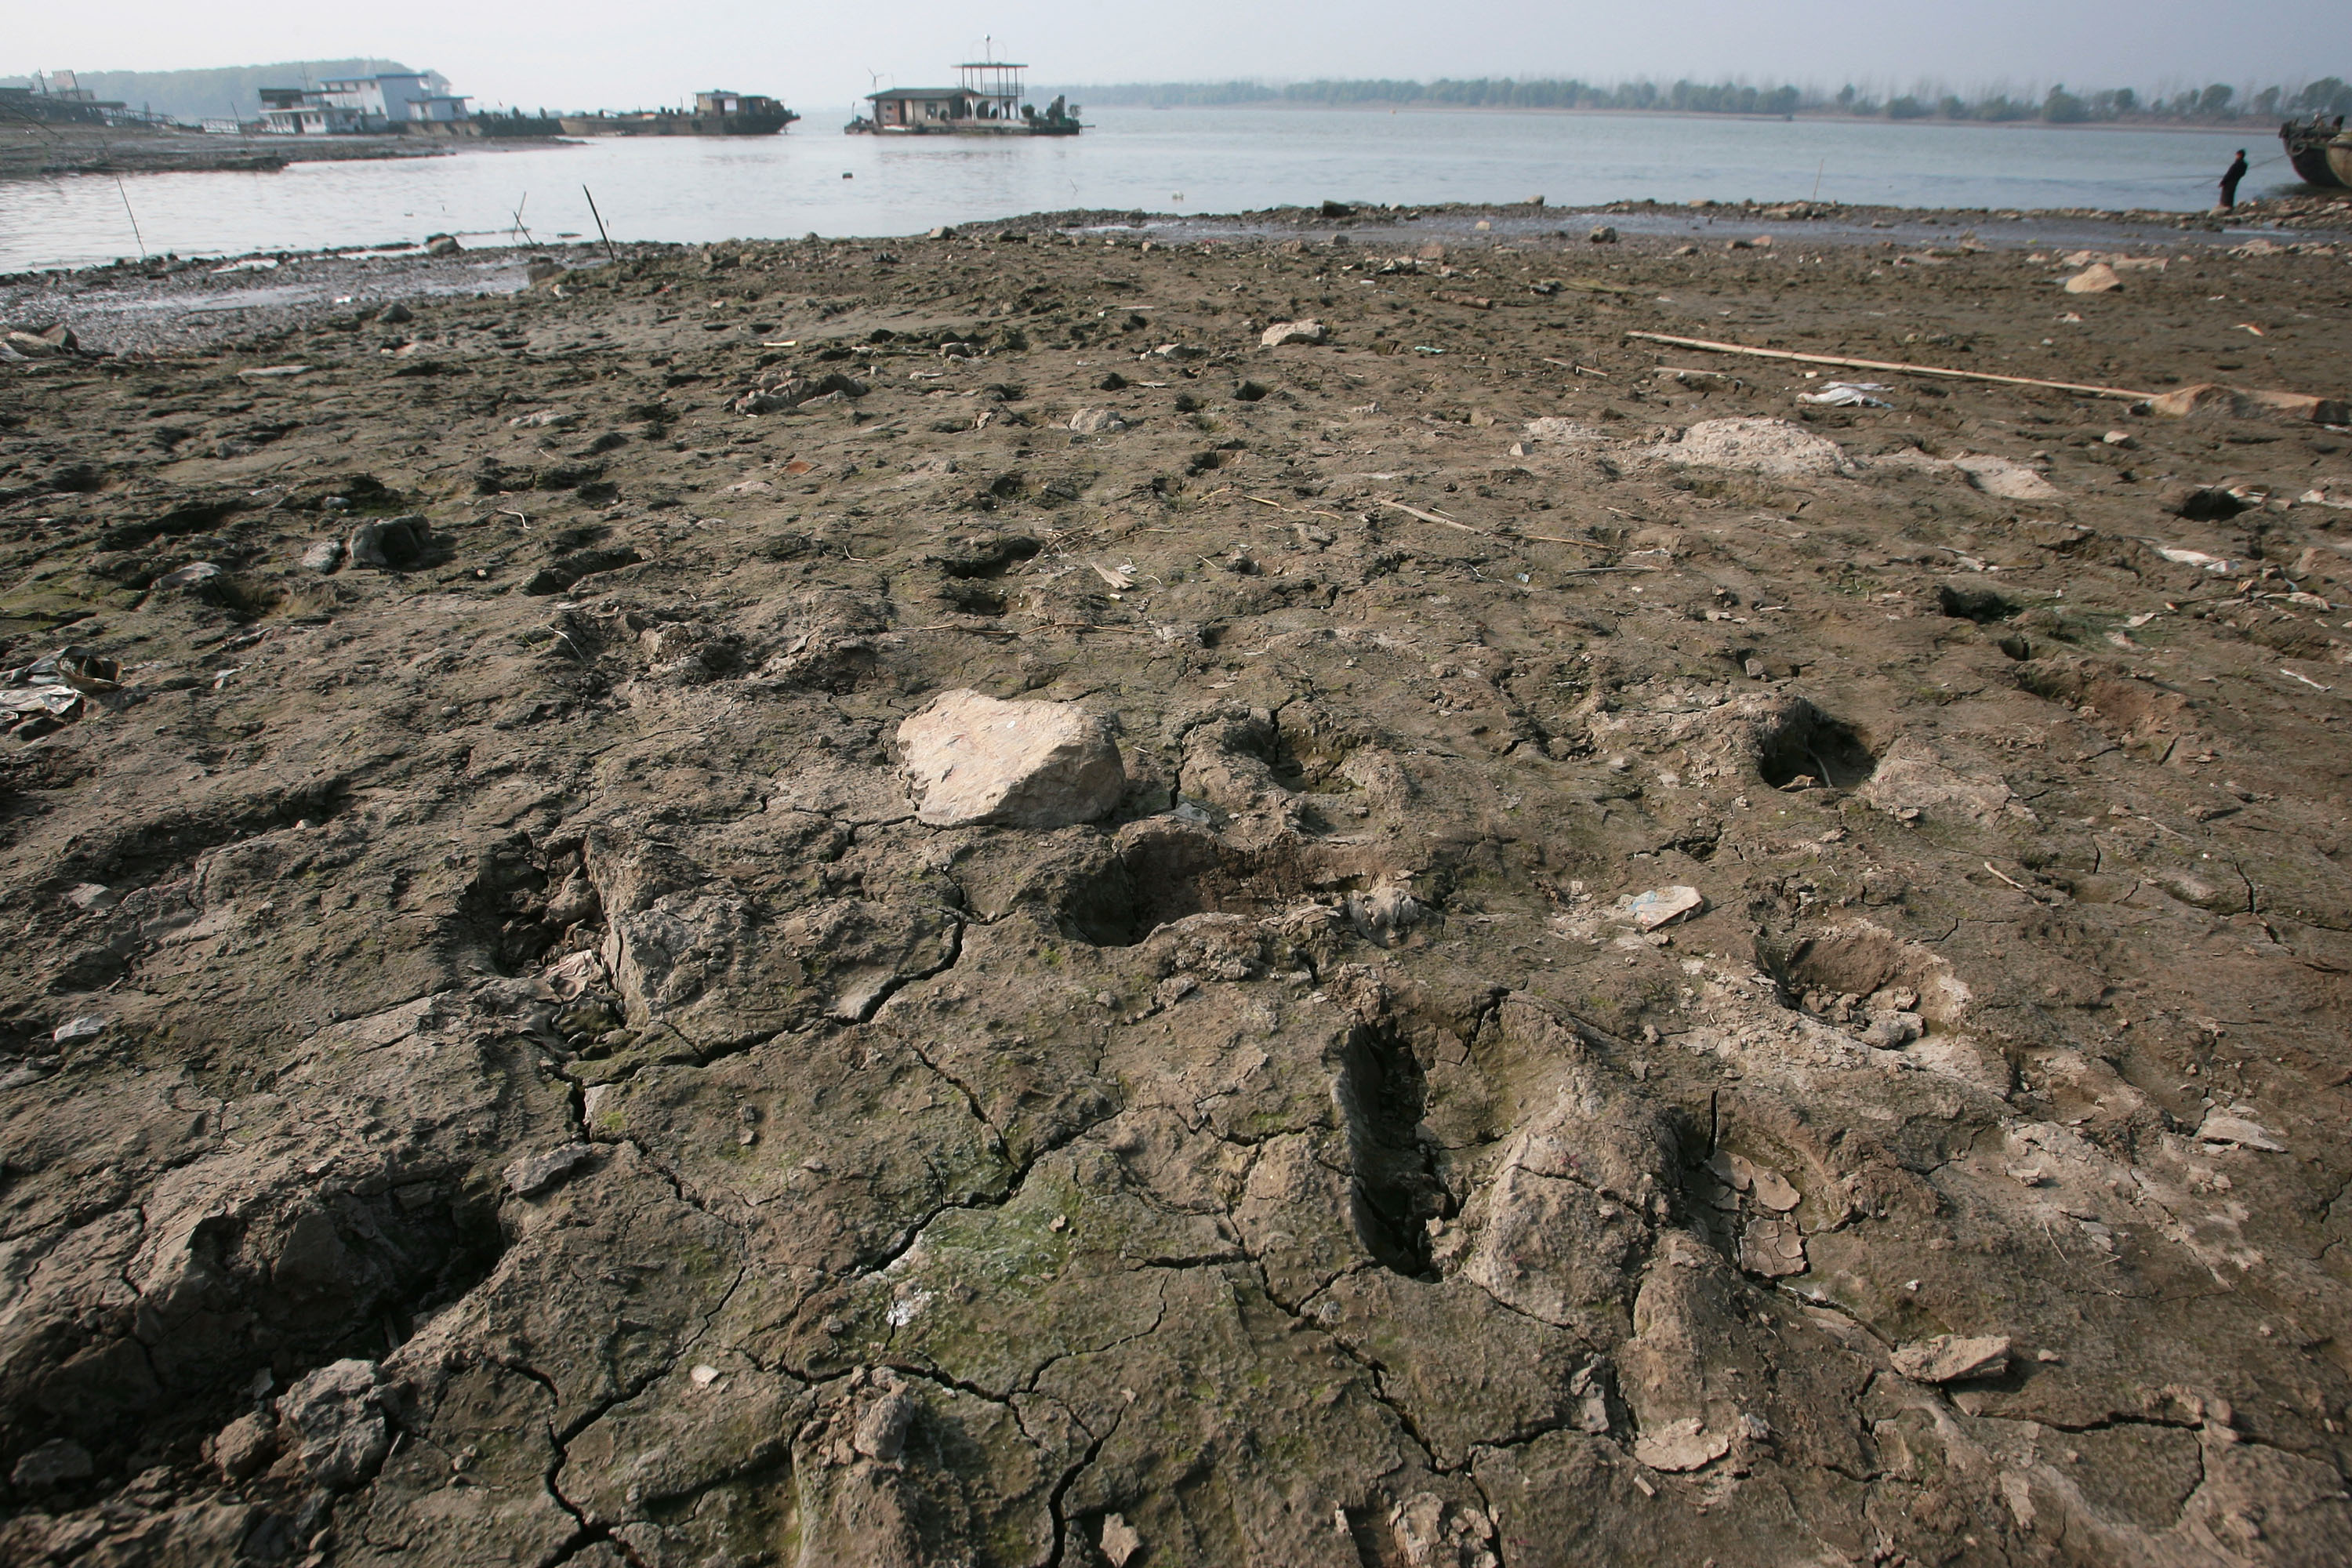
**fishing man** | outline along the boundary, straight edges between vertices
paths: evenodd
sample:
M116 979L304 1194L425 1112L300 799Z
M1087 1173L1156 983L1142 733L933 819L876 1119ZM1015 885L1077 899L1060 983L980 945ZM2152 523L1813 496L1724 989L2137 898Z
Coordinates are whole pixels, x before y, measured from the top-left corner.
M2233 162L2226 170L2220 182L2221 205L2223 210L2234 210L2239 185L2249 171L2245 150L2240 148Z

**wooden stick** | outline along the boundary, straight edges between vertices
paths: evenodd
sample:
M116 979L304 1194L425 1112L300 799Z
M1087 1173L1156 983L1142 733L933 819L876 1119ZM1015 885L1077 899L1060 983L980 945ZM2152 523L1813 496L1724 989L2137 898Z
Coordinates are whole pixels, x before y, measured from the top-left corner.
M1639 331L1628 331L1630 338L1697 350L1843 368L1891 372L2071 392L2125 401L2151 401L2159 395L2149 392L2043 380L1935 366L1805 353Z
M1421 520L1475 534L1485 534L1486 531L1424 510L1389 498L1377 498L1380 503Z
M583 195L587 199L599 231L600 237L607 253L608 262L616 263L617 258L603 220L588 187L583 184Z

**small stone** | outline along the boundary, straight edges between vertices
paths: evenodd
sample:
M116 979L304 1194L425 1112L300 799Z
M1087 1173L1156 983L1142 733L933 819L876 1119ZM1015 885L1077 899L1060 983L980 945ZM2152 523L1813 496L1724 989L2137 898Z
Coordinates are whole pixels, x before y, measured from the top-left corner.
M1296 343L1318 344L1328 342L1328 331L1319 321L1310 319L1275 322L1261 333L1262 346L1275 348Z
M348 548L352 564L387 570L410 565L421 559L431 542L430 525L421 514L408 514L397 518L362 522L352 531Z
M1698 1469L1728 1453L1733 1438L1727 1433L1708 1432L1698 1417L1688 1417L1667 1424L1656 1432L1643 1434L1634 1444L1634 1457L1639 1462L1655 1470L1678 1473Z
M1100 434L1116 432L1129 427L1129 422L1116 410L1105 408L1082 409L1071 416L1067 426L1076 434Z
M2067 279L2063 286L2065 293L2080 295L2117 291L2124 288L2121 277L2113 267L2104 262L2095 262L2080 273Z
M689 1379L697 1388L708 1388L721 1376L717 1369L707 1364L698 1364L690 1370Z
M2196 1134L2200 1142L2227 1144L2270 1152L2287 1152L2286 1149L2267 1130L2234 1110L2228 1111L2218 1110L2208 1111Z
M1621 237L1613 226L1603 225L1592 228L1588 235L1588 242L1598 245L1617 244Z
M1115 1568L1122 1568L1141 1551L1143 1544L1140 1535L1119 1514L1110 1513L1104 1517L1098 1543L1101 1553Z
M895 1461L903 1450L907 1435L919 1408L914 1399L902 1389L892 1384L860 1415L851 1438L856 1452L870 1459L884 1462Z
M404 324L414 320L414 312L404 303L395 301L383 309L375 319L381 323L390 325Z
M101 1016L80 1016L68 1020L52 1030L53 1043L63 1045L96 1037L104 1032L109 1026L110 1020Z
M53 1439L25 1453L11 1472L11 1480L19 1489L46 1490L66 1483L88 1479L95 1472L91 1456L81 1446L68 1439Z
M1864 1030L1862 1038L1866 1045L1884 1049L1895 1049L1921 1037L1924 1033L1924 1022L1916 1013L1893 1012L1878 1016Z
M257 1414L248 1413L229 1423L212 1441L212 1460L225 1480L233 1484L247 1479L268 1464L276 1453L275 1433L271 1426Z
M276 1402L282 1447L290 1438L306 1474L316 1485L338 1491L356 1487L372 1477L389 1449L389 1430L380 1402L376 1364L364 1360L344 1359L318 1369L297 1382Z
M593 1157L593 1146L575 1142L512 1163L503 1173L509 1191L518 1196L530 1196L550 1187Z
M1946 1334L1905 1344L1893 1352L1892 1362L1897 1373L1916 1382L1941 1384L1959 1381L1999 1376L2009 1369L2011 1341L2007 1336L1963 1337Z
M102 883L79 883L69 889L64 896L64 901L73 908L86 911L100 911L110 909L119 903L121 895Z
M1045 829L1096 820L1111 810L1125 789L1126 774L1109 721L1072 703L1000 700L968 689L945 693L898 727L898 738L920 799L918 819L935 827L991 824Z
M427 257L441 258L460 254L463 247L456 238L446 234L437 234L427 237L425 242L425 250Z
M323 540L312 542L303 552L299 563L303 569L323 575L332 574L341 563L346 548L341 541Z
M191 592L194 596L204 597L213 584L224 575L223 569L214 563L199 561L177 569L155 579L152 586L157 592Z

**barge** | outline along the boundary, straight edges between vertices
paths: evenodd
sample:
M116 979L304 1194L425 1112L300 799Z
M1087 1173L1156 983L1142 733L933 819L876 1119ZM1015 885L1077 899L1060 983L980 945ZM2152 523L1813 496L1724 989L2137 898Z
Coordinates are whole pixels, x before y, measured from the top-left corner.
M762 135L778 133L801 116L773 98L723 90L697 92L693 109L573 115L560 116L560 128L566 136L720 135Z
M955 87L883 89L868 94L869 112L853 119L845 128L845 133L887 135L1075 136L1081 131L1080 110L1059 96L1043 111L1024 101L1025 64L986 60L958 65L959 83Z

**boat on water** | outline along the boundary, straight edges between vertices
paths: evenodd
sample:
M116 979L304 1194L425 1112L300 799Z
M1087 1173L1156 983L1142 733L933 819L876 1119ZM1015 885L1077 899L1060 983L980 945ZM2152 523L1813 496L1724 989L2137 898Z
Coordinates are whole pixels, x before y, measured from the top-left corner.
M958 65L959 83L954 87L882 89L866 95L871 111L853 119L845 128L845 133L886 135L1075 136L1081 131L1080 108L1057 96L1044 111L1024 101L1025 64L985 60Z
M774 98L721 90L697 92L693 108L560 116L561 132L567 136L718 135L762 135L777 133L801 117Z
M2288 121L2281 126L2280 138L2296 175L2309 184L2324 186L2352 186L2352 138L2347 135L2342 116L2330 121L2315 115L2308 121Z

